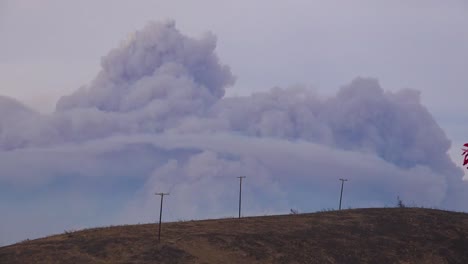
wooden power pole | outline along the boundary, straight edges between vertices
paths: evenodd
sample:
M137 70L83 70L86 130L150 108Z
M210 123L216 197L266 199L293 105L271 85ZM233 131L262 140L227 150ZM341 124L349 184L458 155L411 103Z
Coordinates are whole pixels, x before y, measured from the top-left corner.
M245 176L240 176L236 178L239 178L240 182L239 191L239 214L238 216L240 220L241 216L241 210L242 194L242 180L247 177Z
M159 195L161 197L160 202L160 206L159 223L158 240L159 243L161 239L161 228L162 212L164 196L167 195L169 195L169 193L155 193L155 195Z
M341 210L342 199L343 191L344 182L349 180L347 179L338 179L340 180L342 184L341 185L341 190L339 204L339 210Z

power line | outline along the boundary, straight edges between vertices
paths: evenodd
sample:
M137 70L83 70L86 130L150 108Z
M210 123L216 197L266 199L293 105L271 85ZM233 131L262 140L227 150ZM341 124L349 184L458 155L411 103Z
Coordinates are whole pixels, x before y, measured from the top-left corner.
M339 204L339 210L341 210L342 199L343 191L344 182L349 180L347 179L339 179L341 182L341 190Z
M236 178L239 178L240 182L239 189L239 214L238 216L240 220L241 217L241 209L242 193L242 179L246 178L246 176L240 176Z
M158 242L160 242L161 232L161 228L162 212L164 196L167 195L169 195L169 193L155 193L155 195L160 195L161 199L160 206L159 225L158 240Z

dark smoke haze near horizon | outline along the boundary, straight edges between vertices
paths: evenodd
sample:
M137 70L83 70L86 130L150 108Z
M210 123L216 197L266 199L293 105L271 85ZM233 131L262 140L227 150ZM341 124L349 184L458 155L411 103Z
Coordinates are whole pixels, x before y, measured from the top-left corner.
M345 190L344 207L365 207L393 205L397 196L410 204L466 211L467 185L462 179L464 172L452 162L447 153L451 143L429 112L421 103L418 91L408 89L392 92L384 90L374 78L358 77L342 87L335 96L323 97L304 87L276 88L249 96L225 97L225 91L235 83L235 77L228 66L222 64L215 53L216 37L211 33L197 39L183 35L176 28L174 21L160 23L152 22L102 58L100 71L90 84L59 100L54 114L40 114L7 97L0 97L0 172L1 210L6 216L0 226L0 244L15 242L23 238L61 232L66 228L125 223L149 222L155 219L155 191L172 191L166 203L171 208L168 216L171 220L229 216L235 213L235 176L245 175L245 214L285 213L292 207L302 212L336 207L338 186L337 179L343 177L351 179Z

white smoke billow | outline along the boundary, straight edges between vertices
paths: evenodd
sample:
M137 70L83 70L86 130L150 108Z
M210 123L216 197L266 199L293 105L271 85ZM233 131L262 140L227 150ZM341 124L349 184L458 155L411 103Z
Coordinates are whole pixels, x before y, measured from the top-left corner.
M95 108L108 112L129 112L149 107L153 104L161 104L163 100L171 111L175 111L184 105L183 113L188 110L198 112L210 106L224 95L224 88L233 83L234 79L228 67L220 65L217 56L213 53L216 46L215 36L208 34L199 40L186 37L176 30L174 21L166 23L151 23L141 31L135 33L132 38L118 48L112 50L101 62L102 69L89 87L85 87L70 96L66 96L59 100L56 108L60 111L79 108ZM177 102L182 102L188 105L181 104Z
M447 153L451 143L426 108L420 104L418 91L408 90L390 92L383 90L376 79L358 78L341 88L335 96L324 98L305 88L274 88L269 91L241 97L224 97L225 91L235 80L228 67L222 64L215 53L216 40L212 33L198 39L185 36L176 29L174 22L150 24L102 58L102 69L90 84L59 100L54 114L41 115L11 99L0 96L0 209L5 216L0 224L0 244L60 231L71 226L93 226L102 224L147 222L155 220L155 191L170 191L167 220L230 216L236 214L237 176L245 175L245 214L287 213L293 207L303 212L336 207L338 178L349 177L345 193L345 206L358 207L394 205L398 195L408 204L466 210L467 186L462 180L463 172L450 159Z

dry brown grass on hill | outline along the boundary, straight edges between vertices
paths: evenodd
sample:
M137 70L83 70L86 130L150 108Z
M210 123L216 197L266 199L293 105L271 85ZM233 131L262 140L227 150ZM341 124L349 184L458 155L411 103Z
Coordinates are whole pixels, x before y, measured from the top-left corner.
M153 224L90 229L82 231L34 240L0 248L0 263L174 263L346 263L468 263L468 214L428 209L406 208L387 208L383 209L360 209L306 214L229 219L179 222L163 224L162 243L157 243L156 236L157 226Z

